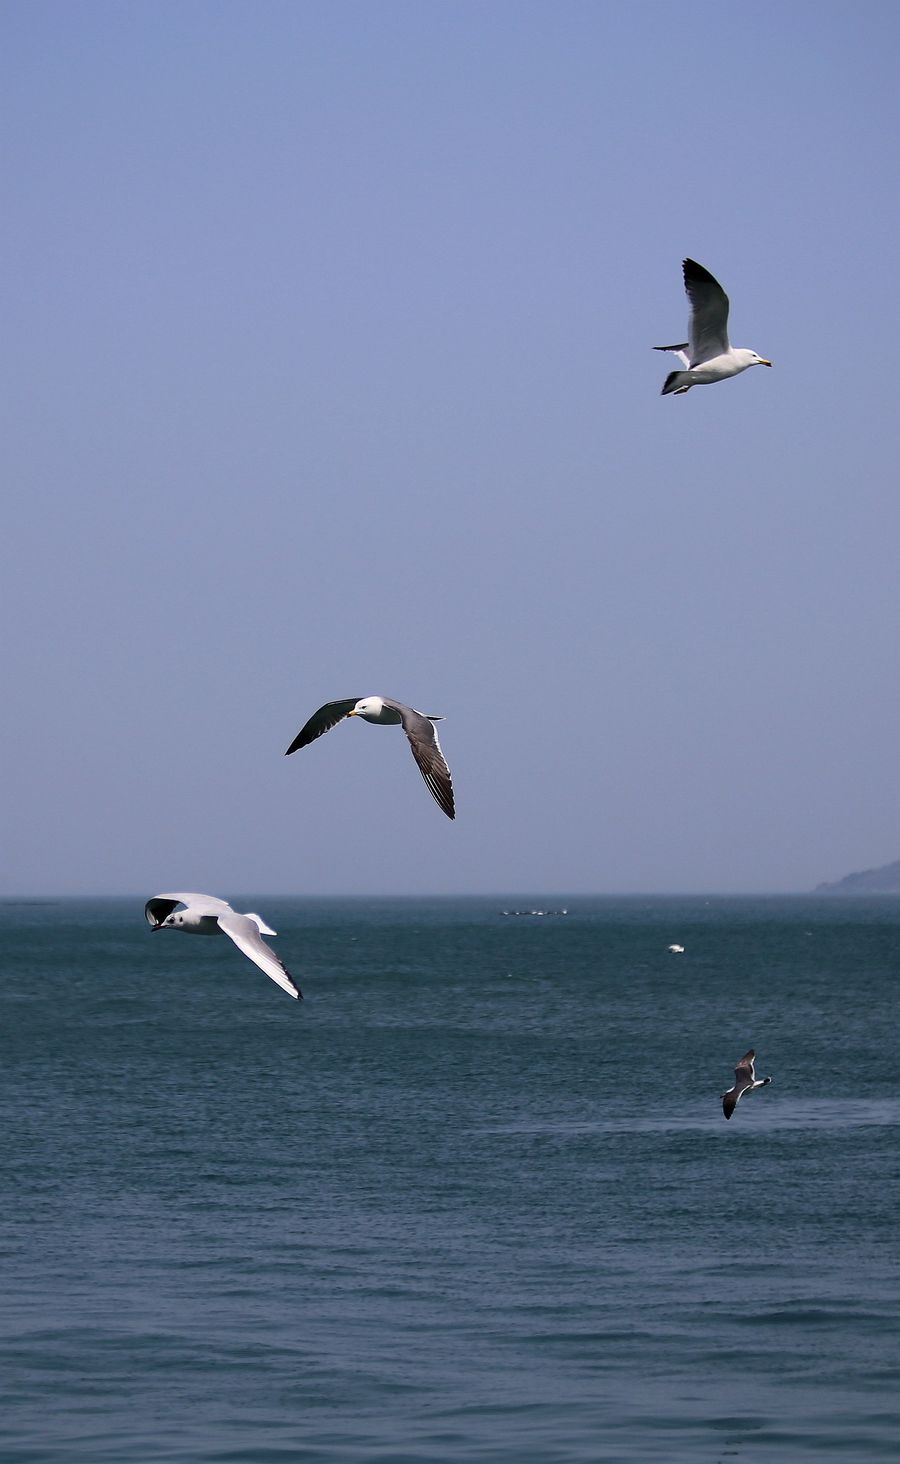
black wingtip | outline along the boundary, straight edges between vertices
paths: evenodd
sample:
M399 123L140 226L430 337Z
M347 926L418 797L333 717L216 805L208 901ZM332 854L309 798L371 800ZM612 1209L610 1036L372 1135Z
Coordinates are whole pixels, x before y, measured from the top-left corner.
M718 286L718 282L712 274L703 266L693 259L685 258L683 262L683 273L685 284L691 281L709 283Z

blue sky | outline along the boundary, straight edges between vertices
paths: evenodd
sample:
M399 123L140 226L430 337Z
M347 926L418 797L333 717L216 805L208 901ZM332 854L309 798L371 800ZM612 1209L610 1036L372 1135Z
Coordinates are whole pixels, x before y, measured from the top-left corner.
M720 5L541 3L30 3L4 7L2 43L6 192L3 579L7 644L5 893L356 892L793 890L898 856L898 674L896 61L900 13L891 5L784 4ZM649 348L684 336L683 255L709 267L732 297L732 340L774 360L774 367L675 399L658 397L670 361ZM401 732L352 722L287 760L282 753L308 715L325 700L383 692L447 717L440 732L457 790L458 821L444 820L417 775Z

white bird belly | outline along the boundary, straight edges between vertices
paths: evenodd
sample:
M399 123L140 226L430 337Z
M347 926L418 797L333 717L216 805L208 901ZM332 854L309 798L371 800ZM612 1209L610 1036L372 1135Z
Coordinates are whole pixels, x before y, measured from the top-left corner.
M363 719L373 724L388 725L396 725L401 723L402 719L399 713L392 708L382 707L377 713L365 712L359 714Z
M221 933L217 917L200 915L188 910L179 912L180 919L175 928L190 933L195 933L207 935L213 935Z
M690 368L690 376L695 384L709 384L738 374L749 367L750 362L745 363L738 360L730 353L725 353Z

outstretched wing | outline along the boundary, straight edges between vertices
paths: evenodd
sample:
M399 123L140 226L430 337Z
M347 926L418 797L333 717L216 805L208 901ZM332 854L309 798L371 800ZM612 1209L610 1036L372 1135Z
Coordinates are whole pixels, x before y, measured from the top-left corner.
M691 259L685 259L683 263L684 283L691 307L689 326L689 357L692 368L730 350L727 328L730 301L721 286L707 270Z
M450 771L442 752L434 723L430 718L410 707L389 698L383 698L384 703L398 712L416 762L429 789L438 805L451 820L455 818L455 805Z
M145 918L152 927L159 926L178 905L184 905L200 915L217 917L228 913L231 909L230 905L224 901L201 893L168 893L159 895L148 900L145 906Z
M250 916L231 911L218 917L218 925L250 959L286 992L296 999L302 999L302 993L279 958L262 939L256 922Z
M347 716L360 698L351 698L325 704L314 713L297 735L284 754L289 755L310 743L331 729Z
M755 1050L751 1049L744 1056L735 1067L735 1083L732 1089L723 1094L723 1110L726 1119L730 1119L739 1100L744 1092L753 1087Z
M735 1081L734 1090L736 1094L735 1103L747 1088L752 1088L754 1081L754 1060L755 1054L754 1050L750 1050L740 1061L735 1069Z
M742 1082L742 1075L746 1075L748 1081L752 1082L755 1076L754 1071L755 1050L751 1049L740 1059L735 1069L735 1076L738 1083Z
M689 343L682 343L673 345L652 347L658 351L674 353L688 370L690 366L690 362L688 354L689 348Z

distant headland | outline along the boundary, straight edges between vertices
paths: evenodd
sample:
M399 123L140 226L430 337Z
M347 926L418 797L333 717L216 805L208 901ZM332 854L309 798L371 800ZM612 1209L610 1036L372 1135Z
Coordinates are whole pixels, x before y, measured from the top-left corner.
M830 894L900 894L900 859L891 863L876 868L850 873L838 881L820 883L815 888L815 893Z

